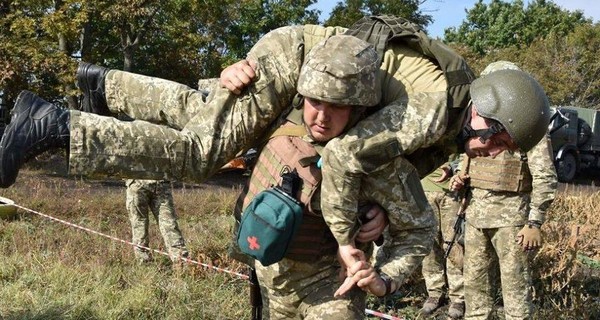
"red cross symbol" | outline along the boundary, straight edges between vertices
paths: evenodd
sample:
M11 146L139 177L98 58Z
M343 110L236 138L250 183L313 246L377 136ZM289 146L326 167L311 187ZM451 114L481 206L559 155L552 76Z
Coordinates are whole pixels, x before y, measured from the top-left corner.
M258 242L258 240L255 236L249 237L251 236L247 237L247 240L249 244L249 249L252 250L256 250L260 249L260 246Z

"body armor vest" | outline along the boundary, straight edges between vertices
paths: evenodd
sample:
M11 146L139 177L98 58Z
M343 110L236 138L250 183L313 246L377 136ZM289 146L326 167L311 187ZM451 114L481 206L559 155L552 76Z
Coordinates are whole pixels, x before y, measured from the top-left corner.
M285 257L290 259L304 261L313 261L324 255L334 255L337 250L337 243L321 214L320 207L320 196L321 170L315 165L320 157L314 145L302 139L306 134L305 127L288 122L273 133L271 137L261 152L252 173L243 202L243 209L247 206L256 194L281 182L281 174L295 169L302 180L302 184L296 198L304 205L303 220L300 228L289 246Z
M477 188L495 191L524 192L532 192L532 179L526 159L520 159L512 157L499 157L494 159L483 157L479 157L470 159L469 171L470 181L470 186Z

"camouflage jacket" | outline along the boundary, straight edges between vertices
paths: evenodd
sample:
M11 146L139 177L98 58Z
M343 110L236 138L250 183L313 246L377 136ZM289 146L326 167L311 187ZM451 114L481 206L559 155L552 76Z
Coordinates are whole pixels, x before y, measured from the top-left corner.
M551 145L548 136L527 153L528 165L532 180L532 192L522 192L494 191L478 188L471 188L471 199L467 209L466 222L477 228L493 228L524 225L529 219L544 222L546 212L554 199L557 186L557 178L552 159ZM520 153L511 154L504 152L497 157L520 159Z
M346 244L353 238L355 230L357 202L366 180L372 179L371 175L399 157L407 159L418 171L420 178L438 167L457 149L454 140L464 118L464 109L448 110L446 96L446 83L442 71L430 61L403 45L393 44L387 49L381 69L383 94L381 105L385 107L363 120L343 137L334 139L328 143L323 153L323 164L322 209L326 220L339 243ZM397 196L392 193L390 188L389 197ZM407 176L399 175L400 180Z
M391 236L387 258L377 262L382 271L399 281L410 275L431 249L431 239L436 222L424 196L415 167L407 160L392 153L389 158L381 162L381 146L389 142L399 142L399 148L417 157L427 147L436 145L449 146L446 142L439 143L444 137L452 141L459 128L457 123L462 122L462 114L450 120L447 105L446 81L441 70L429 60L404 45L392 45L385 54L379 75L383 90L381 109L359 123L342 138L330 141L323 151L334 150L340 157L333 161L331 156L324 157L323 174L329 173L329 182L341 176L340 183L354 177L356 173L365 175L365 184L356 183L357 189L347 190L324 182L321 196L323 215L339 244L347 244L353 239L359 226L357 215L358 204L368 202L377 203L385 209L390 217ZM278 28L263 37L250 54L249 58L268 52L279 52L283 48L295 48L304 47L304 53L323 38L344 31L344 28L327 28L311 25ZM430 171L441 164L450 152L438 148L435 152L429 152L419 159L423 172ZM290 66L298 66L297 61L291 58ZM293 80L293 72L286 76Z

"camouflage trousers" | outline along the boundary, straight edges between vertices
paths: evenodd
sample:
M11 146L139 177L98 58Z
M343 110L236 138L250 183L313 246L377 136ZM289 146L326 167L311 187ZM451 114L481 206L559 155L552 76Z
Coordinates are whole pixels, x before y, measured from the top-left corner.
M149 212L152 212L156 220L165 245L173 261L177 261L179 257L187 257L189 254L185 246L185 242L177 222L177 217L175 213L170 183L165 181L145 180L126 180L126 203L132 230L132 242L137 245L148 247L149 243L148 233L149 221ZM136 256L139 260L148 261L150 257L147 250L136 246L135 250Z
M434 211L439 222L438 231L434 239L433 248L430 254L424 258L422 266L422 272L426 285L429 297L442 297L447 291L449 299L453 303L460 303L464 302L464 293L462 267L451 259L444 259L444 243L451 240L453 236L453 226L460 203L454 200L452 194L441 191L425 193ZM456 242L452 250L462 250L461 246Z
M73 174L82 174L91 177L112 177L144 179L162 179L195 182L203 181L234 157L241 150L253 146L270 127L272 123L290 104L295 93L295 78L280 77L279 73L290 75L277 59L268 56L258 58L257 80L248 88L248 93L237 96L218 86L208 97L202 92L174 82L115 70L109 71L105 81L107 102L112 113L125 115L136 120L130 122L71 110L70 130L69 171Z
M341 284L338 276L340 267L335 256L325 256L314 262L300 262L285 258L277 263L266 267L257 262L255 264L256 271L260 286L263 303L263 319L331 319L335 320L364 319L365 315L364 311L366 306L366 293L357 287L353 289L342 298L334 298L334 293Z
M464 319L491 319L494 305L494 299L496 291L494 275L496 273L491 269L496 267L496 260L499 265L502 296L504 303L505 320L522 319L531 319L533 304L532 306L531 273L527 253L514 241L522 226L481 229L477 229L467 222L465 234L464 281L466 310Z

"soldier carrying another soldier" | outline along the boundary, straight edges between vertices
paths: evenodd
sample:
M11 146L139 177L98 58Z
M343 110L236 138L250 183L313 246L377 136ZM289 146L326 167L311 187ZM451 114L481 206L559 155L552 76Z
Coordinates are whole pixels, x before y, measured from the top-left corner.
M323 150L323 177L321 209L339 245L353 245L356 232L360 226L357 211L361 201L372 199L387 212L391 226L400 226L390 232L400 234L403 242L392 241L386 252L390 258L373 267L363 259L348 266L348 278L366 291L379 296L393 293L429 253L435 222L419 181L419 176L431 171L450 153L464 148L469 156L494 156L505 150L527 151L543 137L550 117L547 97L539 83L525 72L513 70L499 71L474 81L470 88L471 105L449 104L446 79L442 70L429 59L402 42L386 41L376 81L382 93L381 107L342 136L331 140ZM22 92L16 100L11 123L0 143L0 186L8 187L14 182L23 163L43 151L59 148L68 150L70 172L76 174L201 182L215 172L241 150L255 146L272 125L292 103L305 56L319 41L346 30L339 28L306 25L279 28L268 33L253 48L246 59L255 63L257 77L237 96L224 88L216 88L207 99L200 92L172 82L83 64L77 79L85 94L86 110L107 115L122 112L139 121L125 122L91 113L60 109L29 92ZM530 117L513 123L496 115L521 113L523 95L529 99ZM389 199L392 192L399 199Z

